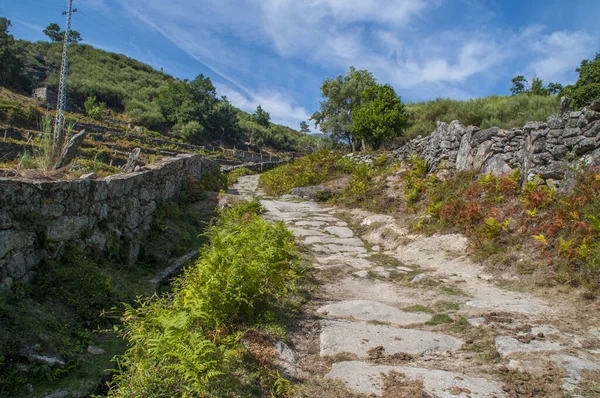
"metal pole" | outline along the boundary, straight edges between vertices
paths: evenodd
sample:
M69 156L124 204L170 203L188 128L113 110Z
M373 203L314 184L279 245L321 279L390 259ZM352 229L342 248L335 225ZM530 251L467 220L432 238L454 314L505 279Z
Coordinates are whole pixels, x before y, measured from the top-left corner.
M60 152L64 140L63 133L64 124L65 120L64 115L64 111L66 100L68 65L69 36L71 28L71 21L73 13L77 12L77 9L72 10L73 0L69 0L68 5L68 11L62 13L66 16L66 26L64 35L59 88L57 104L57 110L54 127L54 135L53 140L54 150Z

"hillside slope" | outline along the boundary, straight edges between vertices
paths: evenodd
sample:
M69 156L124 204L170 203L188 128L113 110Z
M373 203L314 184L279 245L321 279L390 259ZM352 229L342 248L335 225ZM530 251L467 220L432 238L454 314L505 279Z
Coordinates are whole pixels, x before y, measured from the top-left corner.
M115 118L155 132L191 143L244 147L256 150L295 151L310 150L320 145L319 140L288 127L271 123L267 116L267 123L258 123L256 117L232 106L225 97L219 98L210 78L200 75L194 80L179 80L148 65L123 55L100 50L89 45L73 44L70 50L69 81L69 97L75 112L91 114L94 109L100 109L97 119ZM29 95L32 88L58 85L62 45L58 43L20 41L24 54L24 69L29 81L21 85L22 94Z

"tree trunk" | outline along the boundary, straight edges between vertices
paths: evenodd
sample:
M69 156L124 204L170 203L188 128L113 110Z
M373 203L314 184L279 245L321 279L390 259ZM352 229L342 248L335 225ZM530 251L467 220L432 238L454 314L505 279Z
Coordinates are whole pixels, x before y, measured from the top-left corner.
M365 140L363 139L361 139L361 143L362 149L361 149L363 152L366 151L366 147Z

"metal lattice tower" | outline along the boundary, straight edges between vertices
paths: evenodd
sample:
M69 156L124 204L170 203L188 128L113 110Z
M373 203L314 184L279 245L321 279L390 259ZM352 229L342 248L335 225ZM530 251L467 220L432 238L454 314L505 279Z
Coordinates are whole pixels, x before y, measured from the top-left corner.
M64 110L66 102L67 81L68 69L68 62L69 38L71 27L72 14L78 11L72 8L73 0L69 0L68 7L68 11L62 13L67 16L63 43L63 47L60 76L58 97L57 104L57 111L54 126L54 135L53 140L55 149L62 148L64 138L63 135L63 130L65 121L64 114Z

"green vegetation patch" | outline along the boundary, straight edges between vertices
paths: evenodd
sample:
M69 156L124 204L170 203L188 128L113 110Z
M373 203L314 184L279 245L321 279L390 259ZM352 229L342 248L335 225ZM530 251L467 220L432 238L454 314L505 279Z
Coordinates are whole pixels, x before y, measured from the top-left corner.
M425 306L417 304L418 305L413 305L403 308L403 311L414 312L418 312L433 313L435 312L432 308Z
M241 167L233 170L227 174L227 178L228 186L230 187L237 183L239 178L240 177L255 174L254 172L245 167Z
M425 323L428 325L436 325L443 324L452 323L454 322L452 318L449 315L445 314L434 314L430 320Z
M259 181L260 186L264 189L267 194L274 195L289 193L293 188L320 184L325 182L330 175L334 170L334 165L337 160L341 158L341 154L336 153L328 150L322 150L296 160L293 162L276 168L262 174Z
M112 330L113 325L119 322L123 302L133 302L136 295L152 293L152 286L147 282L157 270L141 267L119 268L103 260L82 253L72 246L67 246L61 259L41 267L36 279L31 284L17 283L0 291L0 392L0 396L24 396L25 384L32 384L35 392L30 396L44 396L60 388L70 391L90 391L83 387L95 388L101 384L104 370L113 366L110 362L112 355L124 352L124 347L114 334L98 334L98 330ZM24 360L20 353L24 349L35 354L61 358L65 363L65 367L59 368ZM96 345L106 350L106 355L93 356L86 351L88 345Z
M410 125L406 131L404 138L411 139L420 136L427 136L436 129L436 120L449 123L457 119L466 126L471 125L477 126L483 129L495 126L504 129L523 126L527 121L536 120L545 120L550 116L556 113L560 101L558 96L547 96L528 94L523 94L515 96L493 96L463 101L439 98L433 101L405 104L410 115L409 119Z
M225 210L207 234L210 244L204 247L198 261L176 280L172 294L141 301L139 307L127 307L123 332L131 347L118 362L120 370L113 380L110 396L121 397L142 396L262 396L281 393L288 388L287 382L263 365L273 356L270 346L259 349L244 349L239 342L245 336L256 336L255 328L275 320L277 311L296 290L298 271L294 264L297 254L293 236L282 223L271 225L260 217L260 203L253 201ZM253 341L260 346L261 338Z

